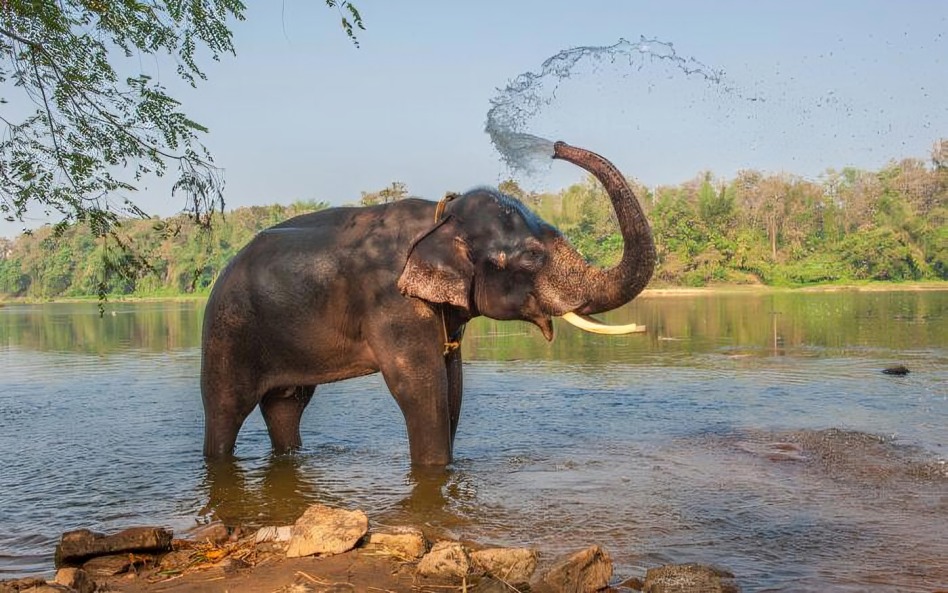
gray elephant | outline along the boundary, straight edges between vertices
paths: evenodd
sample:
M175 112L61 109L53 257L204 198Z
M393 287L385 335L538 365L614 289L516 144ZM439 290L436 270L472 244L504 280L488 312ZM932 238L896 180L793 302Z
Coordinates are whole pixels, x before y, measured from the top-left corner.
M295 217L258 234L222 271L207 302L203 327L201 385L205 414L204 454L208 459L232 456L239 428L256 405L260 406L275 451L287 451L301 446L300 418L318 385L380 371L406 421L412 465L443 466L451 462L462 399L462 369L459 342L466 322L481 315L500 320L525 320L534 323L548 340L553 338L552 317L561 316L589 330L616 333L634 329L601 327L587 315L614 309L633 299L648 283L655 265L655 250L649 223L625 179L609 161L594 153L558 141L552 157L572 162L592 173L609 192L624 240L623 259L608 270L589 265L559 232L515 199L488 189L475 189L463 195L449 195L439 203L414 198L366 208L334 208Z

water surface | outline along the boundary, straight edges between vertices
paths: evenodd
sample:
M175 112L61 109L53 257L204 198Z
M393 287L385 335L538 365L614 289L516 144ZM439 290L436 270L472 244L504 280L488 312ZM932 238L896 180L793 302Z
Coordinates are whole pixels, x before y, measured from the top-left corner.
M606 319L647 324L649 334L617 338L588 335L558 324L556 341L548 344L531 325L477 320L465 337L465 402L456 445L457 460L446 474L411 471L402 416L377 375L320 387L304 417L302 453L272 458L262 418L255 412L240 434L237 463L207 469L201 457L202 417L198 385L201 303L114 304L101 319L94 304L6 305L0 316L0 577L51 571L53 546L62 531L82 527L108 531L139 524L163 524L181 532L212 518L251 525L291 522L312 501L366 509L375 524L416 523L432 534L506 545L536 545L546 558L593 543L602 544L615 559L617 575L632 576L660 563L693 561L718 564L734 571L745 591L929 591L948 584L948 441L948 291L921 292L754 293L644 296ZM884 376L880 370L898 362L913 370L905 377Z

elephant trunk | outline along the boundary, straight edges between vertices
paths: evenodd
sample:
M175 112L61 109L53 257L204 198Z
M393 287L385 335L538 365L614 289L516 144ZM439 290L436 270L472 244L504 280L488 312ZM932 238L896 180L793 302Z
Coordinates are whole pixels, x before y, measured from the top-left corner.
M630 301L644 289L653 274L656 262L656 253L650 226L642 209L627 181L614 165L602 156L587 150L569 145L561 141L554 144L554 158L565 160L584 169L596 177L607 191L614 208L624 243L622 259L615 267L603 269L583 263L582 272L582 281L577 283L571 282L571 290L576 290L579 294L566 296L564 300L582 304L571 312L582 314L592 314L614 309Z

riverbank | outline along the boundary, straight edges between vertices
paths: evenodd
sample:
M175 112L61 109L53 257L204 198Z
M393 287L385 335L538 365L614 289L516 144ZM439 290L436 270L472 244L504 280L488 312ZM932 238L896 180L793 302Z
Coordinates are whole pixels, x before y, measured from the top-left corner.
M924 282L877 282L809 285L805 286L785 287L772 286L761 284L715 284L701 287L667 286L646 288L639 297L688 296L706 294L802 293L847 292L897 292L948 291L948 281L926 281ZM205 301L210 293L197 294L155 295L109 295L105 301L106 307L110 303L166 302L186 302ZM50 299L40 299L28 297L0 297L0 306L6 304L83 303L98 304L99 300L95 295L88 296L62 297Z
M739 590L733 574L723 568L694 564L669 564L653 567L640 576L614 575L612 559L607 551L595 544L552 558L543 558L535 547L491 547L469 542L442 539L430 540L419 528L371 526L364 512L313 504L292 526L268 527L249 532L217 522L194 529L183 539L173 539L172 531L158 527L138 527L107 535L80 530L63 533L56 551L57 574L50 582L38 576L0 582L0 593L55 591L85 593L104 590L131 593L186 592L225 593L230 591L280 593L375 591L395 593L460 591L556 593L567 591L590 593L597 591L671 591L663 586L674 585L674 593L732 593Z

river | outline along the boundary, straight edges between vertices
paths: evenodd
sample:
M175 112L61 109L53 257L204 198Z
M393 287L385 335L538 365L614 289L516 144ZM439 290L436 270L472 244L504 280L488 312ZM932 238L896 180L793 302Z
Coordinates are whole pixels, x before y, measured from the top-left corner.
M930 591L948 584L948 290L867 292L845 290L833 292L715 292L646 295L603 318L614 323L645 323L648 334L619 337L592 336L558 323L552 344L527 324L476 319L465 336L465 397L454 463L447 473L412 472L399 410L377 375L319 387L303 419L304 449L295 455L272 457L263 420L256 411L240 433L236 463L208 470L202 459L202 412L198 388L202 302L111 303L101 318L94 303L5 305L0 314L0 578L51 572L53 547L62 531L83 527L107 532L139 524L160 524L182 532L211 519L255 525L290 523L313 501L365 509L375 524L418 524L431 534L505 545L534 545L545 558L594 543L604 546L615 560L617 576L639 576L648 567L670 562L707 562L732 570L745 591ZM893 377L880 371L897 363L910 368L909 375Z

